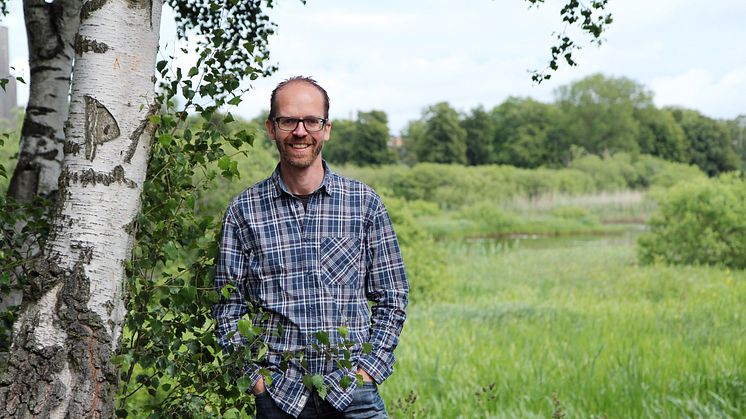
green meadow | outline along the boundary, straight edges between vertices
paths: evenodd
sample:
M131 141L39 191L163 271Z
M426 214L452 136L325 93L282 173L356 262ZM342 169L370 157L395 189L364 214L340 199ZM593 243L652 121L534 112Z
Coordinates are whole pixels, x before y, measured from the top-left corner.
M588 155L571 163L571 168L530 170L498 165L479 167L427 164L370 168L332 166L334 170L367 182L383 196L399 235L412 288L408 317L396 355L395 373L379 388L393 418L744 418L746 409L746 271L714 266L672 266L661 263L640 264L638 238L657 209L656 198L664 197L676 182L705 182L703 173L695 168L650 157L620 154L603 158ZM238 164L242 179L232 183L218 180L208 192L196 197L200 213L218 215L233 195L271 172L276 160L272 148L260 142L249 157ZM172 378L159 376L164 384L157 394L136 388L126 406L132 418L157 406ZM0 149L5 160L15 151L11 140Z
M478 240L445 240L437 246L448 255L447 272L454 278L443 301L411 304L398 351L396 373L380 388L394 417L495 418L567 417L572 418L672 418L691 417L714 418L746 417L746 346L744 310L746 306L746 273L717 268L699 267L638 266L633 233L574 240L570 238L514 241Z

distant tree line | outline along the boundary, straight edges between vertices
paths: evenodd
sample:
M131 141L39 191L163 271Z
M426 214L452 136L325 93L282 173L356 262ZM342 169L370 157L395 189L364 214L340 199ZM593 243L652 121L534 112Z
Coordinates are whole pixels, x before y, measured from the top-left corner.
M421 162L450 163L469 165L502 164L525 168L548 167L565 167L575 158L586 154L603 156L619 153L646 154L672 161L696 165L709 175L740 169L746 158L744 139L746 127L746 115L730 120L717 120L706 116L695 110L673 107L657 108L653 103L653 94L642 85L628 78L615 78L597 74L557 88L554 103L542 103L530 98L511 97L489 111L481 105L463 114L444 101L425 108L420 119L409 122L398 143L392 143L389 133L386 114L382 111L359 112L356 120L335 120L331 141L324 148L325 159L338 164L375 165L399 162L410 165Z

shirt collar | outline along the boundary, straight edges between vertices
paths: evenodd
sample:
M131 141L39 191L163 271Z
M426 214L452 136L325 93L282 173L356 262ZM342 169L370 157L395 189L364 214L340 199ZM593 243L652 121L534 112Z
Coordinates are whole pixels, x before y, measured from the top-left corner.
M336 189L334 178L334 174L330 169L325 160L322 160L322 163L324 171L324 176L320 185L313 193L315 193L320 190L328 195L332 195ZM292 196L293 194L289 191L280 174L280 164L278 163L270 178L274 187L271 193L273 198L277 198L284 193Z

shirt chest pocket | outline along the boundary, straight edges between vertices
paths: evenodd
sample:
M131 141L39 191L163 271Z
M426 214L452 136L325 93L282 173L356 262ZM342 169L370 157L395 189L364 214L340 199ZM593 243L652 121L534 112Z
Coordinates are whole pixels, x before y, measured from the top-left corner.
M322 279L327 285L335 286L358 287L358 278L362 253L361 239L356 237L325 237L321 239L319 251L321 274Z

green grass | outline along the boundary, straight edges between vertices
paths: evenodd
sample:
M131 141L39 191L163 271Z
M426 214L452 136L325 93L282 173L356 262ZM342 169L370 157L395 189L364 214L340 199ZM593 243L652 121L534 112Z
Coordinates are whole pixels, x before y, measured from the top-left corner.
M746 417L746 273L715 268L695 267L638 266L632 241L599 240L560 247L513 247L482 241L440 243L449 257L449 272L456 279L447 302L411 305L397 356L396 373L380 388L394 417L478 418L483 417L549 418L561 412L569 418L602 417L615 418Z

